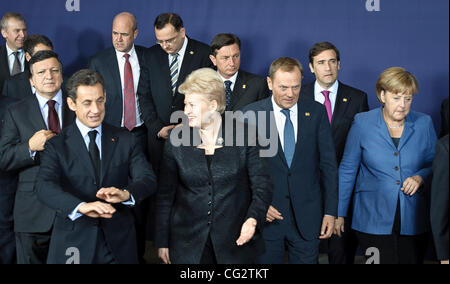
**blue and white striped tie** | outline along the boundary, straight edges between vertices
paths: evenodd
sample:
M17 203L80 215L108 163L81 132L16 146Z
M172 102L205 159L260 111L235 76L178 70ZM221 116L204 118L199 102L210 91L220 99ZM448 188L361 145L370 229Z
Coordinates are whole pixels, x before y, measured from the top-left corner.
M173 58L171 63L170 64L169 68L170 70L171 86L173 95L175 94L175 91L177 86L178 72L178 53L172 55Z

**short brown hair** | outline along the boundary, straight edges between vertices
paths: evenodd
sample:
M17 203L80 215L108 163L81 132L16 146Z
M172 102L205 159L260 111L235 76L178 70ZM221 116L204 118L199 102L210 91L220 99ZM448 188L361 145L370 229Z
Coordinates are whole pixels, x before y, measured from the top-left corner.
M223 81L220 78L216 71L210 68L202 68L194 71L187 77L183 84L181 84L178 90L180 94L201 94L205 96L205 100L210 102L211 101L216 100L218 106L217 110L219 113L223 113L225 109L226 105L225 94L225 89Z
M183 21L179 15L175 13L163 13L159 15L158 15L156 19L155 18L154 27L158 30L160 30L164 28L167 24L171 24L175 29L177 32L181 30L180 29L184 27Z
M77 91L79 86L93 86L98 83L102 85L104 91L104 80L102 76L98 73L92 70L88 69L82 69L73 74L68 81L66 85L66 89L69 97L71 98L73 102L76 102L77 96Z
M8 27L8 23L9 19L14 18L25 23L26 24L25 18L21 14L14 12L8 12L2 17L0 22L1 26L1 30L2 29L6 31Z
M232 44L237 44L239 48L240 51L241 47L241 42L239 38L235 35L230 33L221 33L216 35L213 39L210 44L211 50L211 55L216 56L218 50L225 46L234 45Z
M301 64L297 59L288 57L281 57L272 62L269 72L269 77L273 80L274 78L274 74L280 69L285 72L289 72L293 71L296 66L299 70L303 78L303 68Z
M321 53L326 50L334 50L336 54L337 61L339 62L340 60L340 55L339 51L332 43L328 42L321 42L314 44L312 48L309 51L309 63L313 65L313 61L315 56L319 55Z
M418 82L416 78L408 71L401 67L390 67L382 72L376 83L376 91L378 100L381 102L381 91L387 91L394 94L405 93L413 95L418 92Z

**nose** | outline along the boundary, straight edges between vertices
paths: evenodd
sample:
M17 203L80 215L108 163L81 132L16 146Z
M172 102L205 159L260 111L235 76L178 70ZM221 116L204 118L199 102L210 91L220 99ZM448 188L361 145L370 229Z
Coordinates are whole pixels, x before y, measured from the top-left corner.
M95 103L92 103L91 105L90 112L96 114L100 113L99 112L99 108L100 110L99 104Z

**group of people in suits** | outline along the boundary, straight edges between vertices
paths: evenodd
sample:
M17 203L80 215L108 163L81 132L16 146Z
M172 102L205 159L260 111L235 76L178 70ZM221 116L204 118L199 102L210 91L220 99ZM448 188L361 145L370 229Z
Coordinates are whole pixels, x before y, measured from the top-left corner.
M27 35L25 19L19 13L6 13L1 20L2 34L7 44L0 47L1 122L0 137L0 179L2 188L0 216L0 262L37 263L115 263L143 263L146 239L153 239L163 263L285 263L287 254L290 263L317 263L320 245L327 247L330 263L353 263L357 246L380 248L381 263L419 263L423 260L429 221L426 193L433 166L438 178L433 179L431 222L439 258L448 261L448 179L448 159L435 159L436 138L430 117L410 110L413 94L417 93L417 82L412 74L401 68L389 68L382 73L377 83L377 95L382 107L369 111L367 94L339 81L340 51L328 41L315 44L309 51L309 68L317 80L302 87L304 68L295 58L281 57L272 62L267 79L240 69L241 41L235 34L218 33L208 45L188 37L181 17L173 13L159 14L154 23L156 44L148 48L133 44L139 32L136 16L125 11L115 16L112 23L112 46L91 57L88 67L63 80L62 66L50 40L42 35ZM222 142L229 136L236 138L236 128L242 124L246 128L257 127L259 135L269 136L276 128L277 154L271 157L261 157L262 143ZM245 121L227 120L227 111L264 112L266 125L250 125ZM437 151L448 154L448 135L438 142ZM188 145L175 145L174 140L188 134ZM76 259L67 255L74 249L78 252ZM173 119L173 114L182 112L185 117ZM224 127L228 123L236 127Z

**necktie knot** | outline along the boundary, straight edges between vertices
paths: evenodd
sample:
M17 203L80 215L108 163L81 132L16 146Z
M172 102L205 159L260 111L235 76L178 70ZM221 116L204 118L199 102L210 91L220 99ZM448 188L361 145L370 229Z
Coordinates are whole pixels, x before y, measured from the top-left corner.
M123 57L128 61L130 57L130 54L124 54Z
M326 109L329 121L331 124L332 118L332 113L331 102L329 98L330 91L324 90L321 93L324 95L325 99L324 105Z
M286 118L290 120L290 110L288 109L282 109L281 111L286 117Z
M231 86L232 82L229 80L225 80L227 81L224 81L226 88L231 88Z
M330 91L325 90L321 92L324 96L326 98L324 99L329 99L329 97Z
M47 105L48 103L49 108L54 109L56 102L55 100L48 100Z
M96 135L97 137L97 131L95 130L93 130L91 131L88 132L89 139L90 137L90 142L94 142L95 144Z

